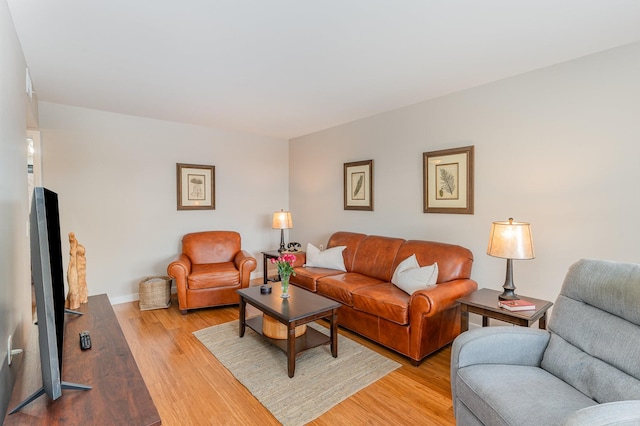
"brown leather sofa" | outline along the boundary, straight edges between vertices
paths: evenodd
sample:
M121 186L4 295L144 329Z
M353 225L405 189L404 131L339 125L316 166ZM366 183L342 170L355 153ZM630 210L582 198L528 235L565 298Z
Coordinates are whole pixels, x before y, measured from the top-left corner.
M256 259L247 252L241 249L241 238L239 233L232 231L209 231L186 234L182 240L182 252L167 268L167 274L176 280L179 308L182 314L186 314L188 309L234 304L239 303L239 296L235 290L249 286L250 274L256 267Z
M470 279L473 257L471 251L460 246L435 242L411 240L346 232L337 232L329 238L327 248L347 246L342 252L347 272L331 269L302 266L305 261L305 255L301 254L295 264L296 275L291 277L291 283L343 303L338 312L338 321L340 325L410 358L415 366L428 355L450 343L460 334L460 306L455 300L476 290L478 284ZM412 254L416 255L419 265L426 266L437 262L439 271L437 284L409 295L390 282L397 265Z

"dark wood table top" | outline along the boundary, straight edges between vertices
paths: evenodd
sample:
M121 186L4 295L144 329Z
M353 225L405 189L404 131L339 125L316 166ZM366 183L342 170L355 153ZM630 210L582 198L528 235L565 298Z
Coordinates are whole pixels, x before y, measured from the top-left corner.
M287 298L281 298L282 289L279 283L273 283L271 294L261 294L259 285L243 289L237 291L246 301L274 318L289 322L293 322L311 316L339 308L342 304L325 297L292 285L290 285L288 291L291 297Z
M554 304L550 301L538 299L526 296L518 296L523 300L525 300L535 304L536 310L518 311L510 311L498 306L498 296L503 292L490 289L484 288L456 300L463 304L499 314L506 314L513 317L529 320L538 317Z

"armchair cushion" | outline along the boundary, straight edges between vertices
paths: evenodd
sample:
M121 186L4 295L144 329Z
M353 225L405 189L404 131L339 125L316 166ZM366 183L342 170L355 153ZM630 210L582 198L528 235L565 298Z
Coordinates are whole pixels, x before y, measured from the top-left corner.
M234 286L238 285L240 273L233 262L220 262L222 263L204 264L197 264L193 265L191 272L188 277L188 287L191 289L197 289L217 287Z

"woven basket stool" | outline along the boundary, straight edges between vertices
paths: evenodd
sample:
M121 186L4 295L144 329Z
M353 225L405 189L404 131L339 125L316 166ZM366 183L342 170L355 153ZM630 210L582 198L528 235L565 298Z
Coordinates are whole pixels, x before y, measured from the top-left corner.
M172 281L170 277L166 276L162 276L158 277L148 277L143 279L139 284L139 306L140 310L147 310L167 308L171 305L171 285Z

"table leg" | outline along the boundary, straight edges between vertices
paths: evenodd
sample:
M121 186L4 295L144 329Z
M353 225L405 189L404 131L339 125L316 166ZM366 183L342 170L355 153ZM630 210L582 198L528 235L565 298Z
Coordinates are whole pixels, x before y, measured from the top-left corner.
M539 329L546 329L546 315L547 317L546 311L539 320Z
M487 316L482 316L482 327L487 327L489 326L489 322L490 318Z
M292 323L288 324L287 349L288 371L288 375L291 379L294 375L295 371L295 356L296 358L295 349L295 327Z
M331 349L332 355L335 359L338 355L338 336L337 313L337 309L334 309L330 318L331 326L330 336L331 338Z
M461 333L464 332L468 331L469 323L469 314L466 305L462 305L461 308Z
M267 284L268 282L267 260L267 257L264 253L263 256L263 284Z
M243 337L245 332L246 323L245 314L246 307L246 303L245 299L241 296L240 298L239 311L239 337Z

